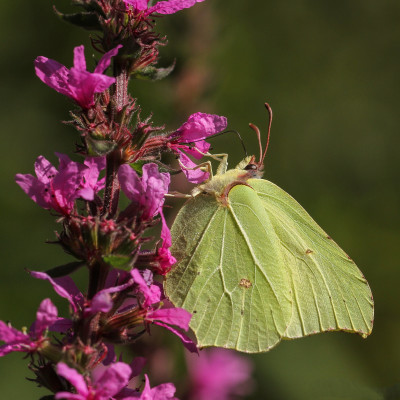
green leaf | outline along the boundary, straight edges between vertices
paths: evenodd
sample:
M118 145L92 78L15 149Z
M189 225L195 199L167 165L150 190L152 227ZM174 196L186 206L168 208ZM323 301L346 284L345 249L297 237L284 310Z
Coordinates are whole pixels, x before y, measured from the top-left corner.
M153 66L149 66L137 71L134 71L132 74L133 77L138 79L147 80L151 80L153 81L160 80L166 77L173 71L175 66L175 62L170 66L166 68L157 68Z
M109 256L104 256L102 257L104 261L112 266L112 267L120 269L127 271L129 271L132 269L131 262L132 258L128 256L122 255L107 255Z
M90 136L85 137L85 141L88 151L88 155L93 156L104 156L108 154L114 150L116 146L116 143L110 140L98 139L94 138Z
M261 179L246 179L246 174L250 177L253 173L245 170L246 164L242 162L237 168L215 176L212 180L198 187L194 192L196 196L185 204L178 214L171 230L172 240L171 253L177 260L177 264L167 276L164 284L166 294L175 306L184 308L193 314L190 326L196 335L199 347L218 346L251 353L267 351L283 339L291 339L322 332L338 330L357 333L365 337L371 333L373 322L373 300L368 284L361 272L343 250L327 235L292 197L271 182Z
M53 6L55 12L58 17L64 21L83 28L88 30L92 30L103 31L103 28L99 21L99 17L97 13L92 11L88 12L81 12L70 14L64 14L60 12Z
M86 263L83 261L74 261L76 262L72 262L62 265L58 266L46 271L46 272L50 277L55 278L62 277L70 274L74 272L83 266Z

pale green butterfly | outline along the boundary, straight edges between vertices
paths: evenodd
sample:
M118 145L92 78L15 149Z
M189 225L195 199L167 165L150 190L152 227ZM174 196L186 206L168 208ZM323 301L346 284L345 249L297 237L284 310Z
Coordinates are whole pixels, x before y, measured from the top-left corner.
M166 278L164 285L166 295L175 306L183 308L194 314L190 324L200 347L217 346L252 353L267 351L279 343L281 339L293 339L321 332L339 330L358 333L365 337L371 333L373 322L373 298L368 283L353 261L317 224L303 208L287 193L271 182L261 179L263 164L266 149L257 164L254 157L247 157L233 169L226 171L226 162L221 163L215 176L194 189L192 198L186 202L178 214L171 229L172 241L171 251L177 262ZM266 103L270 116L268 139L272 118L272 111ZM250 124L253 129L259 134L258 128Z

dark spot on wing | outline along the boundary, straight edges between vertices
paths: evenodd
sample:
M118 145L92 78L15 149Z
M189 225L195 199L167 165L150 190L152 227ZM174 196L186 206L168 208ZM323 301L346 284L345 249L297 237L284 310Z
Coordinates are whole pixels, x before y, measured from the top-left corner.
M328 234L326 237L327 239L332 240L332 239Z
M240 286L247 289L251 287L252 285L251 281L245 278L242 278L239 283L239 287Z
M314 252L310 249L307 249L305 253L308 254L310 254Z

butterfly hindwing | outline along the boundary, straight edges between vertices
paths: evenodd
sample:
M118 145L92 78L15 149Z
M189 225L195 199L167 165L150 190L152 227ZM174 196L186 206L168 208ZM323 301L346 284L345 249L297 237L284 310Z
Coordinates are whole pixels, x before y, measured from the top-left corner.
M280 240L285 258L285 266L292 281L293 293L293 313L292 320L285 334L285 338L296 338L324 331L341 330L358 333L365 336L371 333L373 322L373 305L372 294L368 284L362 273L348 256L316 223L302 207L287 193L271 182L261 179L250 179L247 183L255 189L255 194L260 198Z

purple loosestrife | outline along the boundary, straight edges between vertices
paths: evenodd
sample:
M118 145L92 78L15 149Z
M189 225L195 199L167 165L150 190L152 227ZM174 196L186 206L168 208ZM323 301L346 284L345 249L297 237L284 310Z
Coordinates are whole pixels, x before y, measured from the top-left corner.
M57 373L72 384L76 391L76 395L69 392L59 392L55 394L55 399L78 400L110 400L122 390L128 384L131 374L131 368L126 364L122 362L118 362L105 368L96 369L92 372L91 377L86 379L74 369L69 367L64 363L61 362L57 364Z
M252 382L250 377L252 369L252 364L242 356L237 355L233 351L222 349L212 349L201 352L199 357L189 355L187 356L190 385L190 400L228 400L236 397L234 396L244 396L250 393L252 389Z
M51 301L50 299L44 299L39 306L36 316L36 320L32 325L29 332L21 332L0 320L0 340L6 343L0 347L0 356L3 356L11 352L20 352L33 353L41 350L47 345L48 339L46 335L47 330L58 320L57 309Z
M172 68L158 68L159 46L167 43L166 38L155 32L156 14L173 14L203 0L171 0L150 2L146 0L79 0L74 2L86 11L68 15L58 13L63 19L96 31L91 37L93 48L104 54L92 73L87 70L83 46L74 47L73 67L69 69L56 61L40 56L35 61L35 73L45 84L74 101L81 108L72 112L70 124L79 132L82 142L76 145L76 153L84 157L81 163L73 161L66 155L56 153L59 159L58 169L41 155L35 161L35 174L16 174L16 182L29 197L43 208L54 212L62 228L55 242L76 260L44 272L30 271L32 277L49 282L56 293L68 302L69 314L59 318L56 308L49 299L43 300L30 330L20 331L0 321L0 357L14 351L28 353L31 360L29 368L36 374L35 382L51 391L49 398L72 400L175 400L175 387L171 382L151 387L148 375L141 381L138 377L145 363L145 358L135 356L131 364L122 363L122 353L117 360L114 346L129 345L134 353L151 355L157 349L147 340L139 341L157 325L168 330L178 337L190 352L199 353L196 344L187 333L192 316L187 310L173 307L163 292L162 278L170 271L176 260L171 253L172 240L165 216L165 200L172 176L180 171L164 163L164 154L178 156L181 169L191 183L199 184L210 176L194 162L209 154L210 146L206 139L225 130L228 121L223 116L201 113L192 114L180 128L172 132L165 132L164 127L154 126L150 116L141 120L141 108L127 90L130 79L143 78L157 80L168 75ZM249 367L244 361L226 353L207 353L192 363L198 363L196 367L189 367L196 400L223 400L240 393L248 381ZM87 286L78 287L70 275L79 268L86 268L88 276ZM128 198L128 205L122 208L120 199L121 191ZM112 64L112 77L104 74ZM154 233L153 227L161 228L158 235Z
M205 141L206 138L221 132L227 128L227 121L225 117L216 115L201 113L199 112L191 115L188 119L179 129L167 136L168 140L168 147L177 154L178 154L182 170L190 182L198 184L208 178L208 173L196 168L196 164L186 155L188 154L199 160L202 156L209 151L210 144Z
M61 214L68 215L73 211L75 200L81 198L92 201L96 193L104 187L104 180L98 180L100 169L104 168L104 160L96 160L92 159L86 160L84 165L71 161L68 156L62 154L56 153L60 161L58 170L46 159L42 156L38 157L35 163L35 168L36 178L29 174L16 174L16 182L31 199L44 209L52 209Z
M153 6L149 8L148 6L149 0L123 0L125 4L132 7L135 12L142 12L146 15L149 15L153 13L166 14L172 14L184 9L194 6L197 2L201 2L205 0L175 0L159 1Z
M112 57L116 56L122 45L119 45L105 54L100 60L93 73L87 71L83 45L74 48L74 65L70 70L56 61L42 56L38 57L35 61L35 68L36 74L44 83L58 92L74 100L78 105L84 109L89 109L95 104L94 94L103 92L109 88L115 82L115 78L102 74L110 65Z
M159 214L164 203L164 197L168 190L170 181L170 177L168 173L160 173L156 164L152 163L148 163L143 166L143 174L140 179L137 174L129 165L125 164L121 166L118 173L119 177L119 181L122 189L125 194L132 203L132 206L136 209L140 211L143 220L148 220Z

